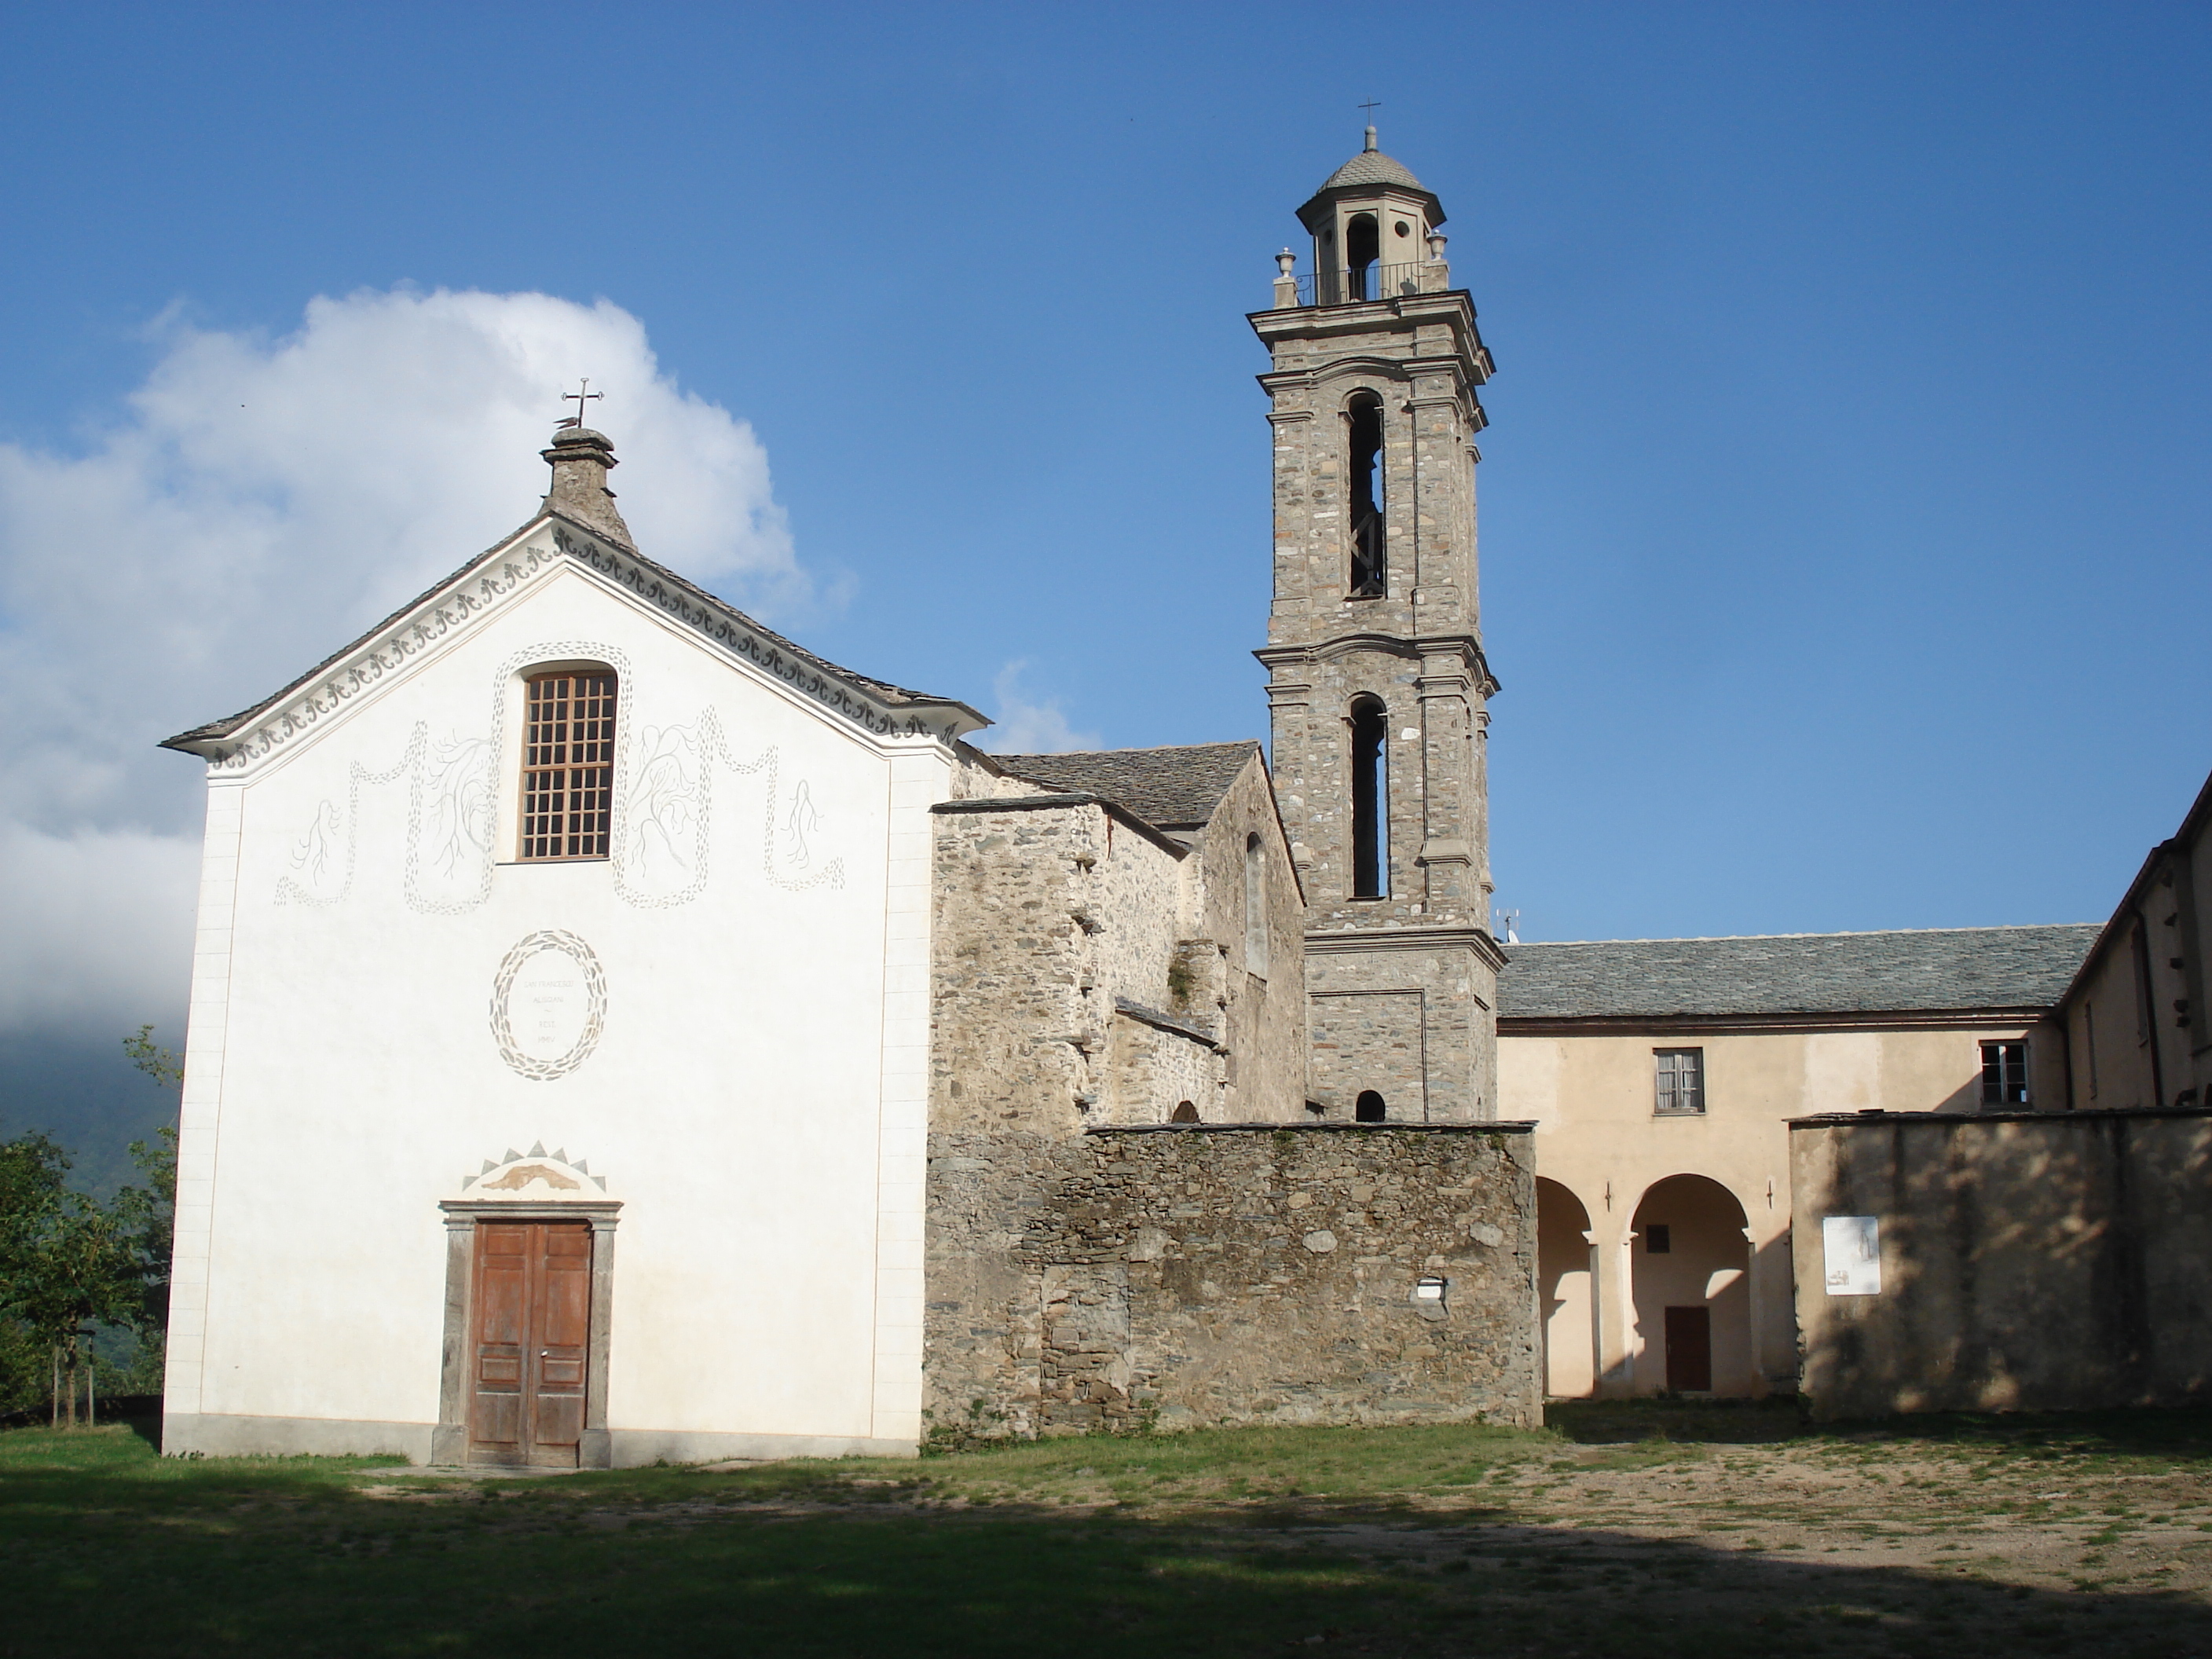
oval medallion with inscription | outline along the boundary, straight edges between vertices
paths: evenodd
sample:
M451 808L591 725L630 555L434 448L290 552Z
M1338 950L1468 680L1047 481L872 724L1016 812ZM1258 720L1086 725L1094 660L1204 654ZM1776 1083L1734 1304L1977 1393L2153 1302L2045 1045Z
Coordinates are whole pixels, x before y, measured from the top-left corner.
M606 1000L604 975L591 947L577 935L561 930L544 930L527 935L507 952L495 979L490 1012L492 1032L504 1060L520 1075L536 1080L556 1079L580 1066L594 1048L604 1024Z

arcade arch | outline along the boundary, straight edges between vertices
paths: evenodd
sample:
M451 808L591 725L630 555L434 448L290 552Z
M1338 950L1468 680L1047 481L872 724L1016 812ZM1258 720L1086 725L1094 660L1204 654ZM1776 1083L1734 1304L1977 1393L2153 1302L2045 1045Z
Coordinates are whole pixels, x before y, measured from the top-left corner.
M1596 1327L1594 1301L1593 1251L1589 1211L1573 1192L1556 1181L1539 1176L1535 1183L1538 1214L1538 1291L1545 1392L1550 1397L1585 1398L1595 1394L1597 1371L1595 1351Z
M1632 1275L1636 1334L1633 1348L1634 1389L1638 1394L1668 1392L1748 1397L1755 1389L1748 1276L1750 1258L1744 1207L1728 1188L1704 1176L1685 1174L1667 1177L1646 1190L1632 1221Z

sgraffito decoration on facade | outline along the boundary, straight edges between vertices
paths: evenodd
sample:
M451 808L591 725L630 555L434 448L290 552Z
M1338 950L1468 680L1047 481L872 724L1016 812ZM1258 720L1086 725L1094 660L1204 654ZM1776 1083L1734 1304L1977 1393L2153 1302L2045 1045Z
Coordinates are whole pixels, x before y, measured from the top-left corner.
M740 761L732 753L719 714L709 707L690 726L644 726L624 751L628 777L617 783L618 893L628 903L645 908L689 903L705 890L708 878L714 776L718 765L738 777L760 777L763 791L762 869L771 885L790 892L843 888L846 872L842 856L822 860L817 844L825 823L805 778L796 781L787 799L781 790L779 747L771 744L751 760Z
M488 896L493 861L493 767L499 746L495 739L452 734L433 740L427 722L417 722L398 763L380 772L350 762L345 807L327 798L319 803L306 830L294 842L289 873L276 881L275 902L326 908L342 902L351 891L357 859L362 791L407 778L410 783L403 894L410 908L427 914L459 914L473 908Z
M504 1061L519 1074L532 1080L553 1080L574 1072L589 1058L603 1031L607 1006L605 979L598 958L588 944L574 933L556 929L535 931L518 942L504 957L495 977L489 1010L492 1035Z
M418 914L458 915L475 910L489 899L495 867L498 787L505 775L508 697L523 671L551 661L603 662L617 672L628 710L645 707L636 674L626 653L600 641L544 641L509 655L495 672L487 732L432 738L428 723L417 722L398 763L379 772L349 763L345 805L325 798L294 843L289 872L276 881L275 902L327 909L349 896L357 860L362 789L410 781L404 890L404 902ZM826 823L805 778L781 793L779 748L772 744L748 761L732 754L717 712L709 707L690 725L641 726L617 751L612 864L616 891L634 908L661 908L689 903L704 890L708 878L713 775L718 765L736 776L761 780L761 866L768 883L786 891L842 889L846 872L842 857L823 858L819 842Z

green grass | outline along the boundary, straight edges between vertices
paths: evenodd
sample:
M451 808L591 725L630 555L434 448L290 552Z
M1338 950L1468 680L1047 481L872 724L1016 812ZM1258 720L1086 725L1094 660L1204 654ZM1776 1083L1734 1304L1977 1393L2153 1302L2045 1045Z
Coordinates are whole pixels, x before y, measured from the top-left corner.
M1971 1469L2001 1485L2052 1480L2045 1450L2063 1449L2069 1481L2109 1530L2115 1503L2154 1504L2193 1540L2202 1509L2167 1493L2081 1490L2156 1453L2160 1468L2212 1466L2212 1424L1972 1424L1876 1442L1808 1433L1791 1413L1594 1407L1563 1433L1480 1429L1254 1430L1005 1446L913 1461L797 1462L717 1474L666 1468L528 1480L447 1481L362 1460L161 1460L131 1429L0 1433L0 1659L16 1655L580 1656L1127 1656L1147 1659L1299 1652L1718 1659L1771 1653L1778 1634L1803 1654L2018 1654L2061 1637L2076 1654L2212 1650L2212 1619L2201 1594L2075 1573L2022 1586L1947 1557L1935 1571L1817 1559L1867 1530L1933 1553L1960 1529L1960 1475ZM1779 1480L1809 1468L1881 1495L1882 1514L1852 1495L1823 1510Z

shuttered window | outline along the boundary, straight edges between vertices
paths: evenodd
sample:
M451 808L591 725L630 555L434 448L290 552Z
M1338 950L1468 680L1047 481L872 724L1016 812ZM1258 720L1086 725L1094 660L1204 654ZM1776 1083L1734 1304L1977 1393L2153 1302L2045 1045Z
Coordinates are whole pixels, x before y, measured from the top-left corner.
M1661 1115L1692 1115L1705 1112L1701 1048L1655 1050L1656 1073L1656 1112Z
M606 858L610 854L617 694L617 677L603 670L537 675L527 682L520 857L526 861Z

